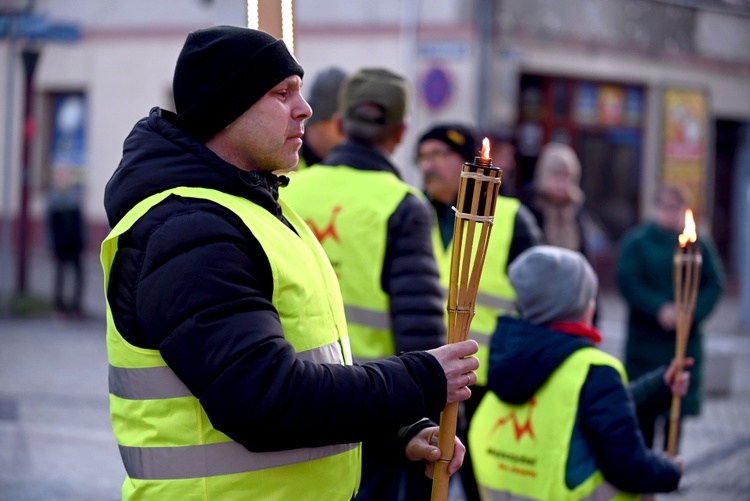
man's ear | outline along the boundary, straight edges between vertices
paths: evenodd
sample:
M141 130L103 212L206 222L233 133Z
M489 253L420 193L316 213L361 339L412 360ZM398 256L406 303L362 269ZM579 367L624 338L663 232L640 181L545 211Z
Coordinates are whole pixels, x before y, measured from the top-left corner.
M334 122L338 133L343 136L344 135L343 126L343 118L340 112L336 111L332 116L331 118Z
M395 145L399 145L401 143L407 129L406 123L402 123L399 127L395 136Z
M581 320L586 326L594 327L594 316L596 309L596 303L595 299L591 299L585 311Z

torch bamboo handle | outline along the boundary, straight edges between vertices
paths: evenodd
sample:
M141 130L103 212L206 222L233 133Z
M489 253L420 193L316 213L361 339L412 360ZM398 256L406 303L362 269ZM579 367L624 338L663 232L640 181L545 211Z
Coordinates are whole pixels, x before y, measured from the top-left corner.
M457 423L458 407L458 402L454 402L447 405L441 414L440 425L440 431L447 430L449 432L441 432L438 437L438 447L441 452L441 459L435 465L432 488L431 501L447 501L449 486L449 480L448 467L454 455L455 437L455 431ZM455 430L451 434L450 430Z
M677 364L677 369L670 384L677 380L681 375L697 297L700 279L701 257L699 248L694 245L688 245L684 248L678 248L674 261L674 289L676 316L675 360ZM673 394L669 419L669 430L667 439L667 452L669 456L675 457L677 449L678 433L681 409L681 397Z
M681 397L673 394L671 403L667 450L669 457L675 457L676 455L677 442L679 423L679 419L681 410Z

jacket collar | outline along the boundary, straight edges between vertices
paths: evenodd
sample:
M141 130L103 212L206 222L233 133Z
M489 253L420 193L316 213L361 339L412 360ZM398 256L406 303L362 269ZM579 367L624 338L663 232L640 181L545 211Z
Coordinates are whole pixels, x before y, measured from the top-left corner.
M106 187L104 203L109 222L112 227L136 204L147 197L166 190L182 186L208 188L248 199L266 209L277 217L283 220L278 202L278 188L289 181L285 176L278 177L269 172L246 172L224 161L203 144L197 141L174 125L175 115L169 111L153 108L148 116L137 123L125 141L122 160Z
M400 179L401 177L396 168L381 150L371 145L361 142L353 140L348 140L343 143L336 146L322 162L322 165L335 166L340 165L344 165L361 170L390 172Z
M586 325L580 322L557 322L548 326L552 330L557 331L589 339L593 341L597 346L602 340L602 336L594 327Z

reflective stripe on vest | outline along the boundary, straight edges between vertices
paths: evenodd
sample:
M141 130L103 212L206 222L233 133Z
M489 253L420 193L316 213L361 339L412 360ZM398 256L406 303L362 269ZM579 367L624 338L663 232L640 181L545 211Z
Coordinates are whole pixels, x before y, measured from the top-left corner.
M389 219L409 192L423 196L391 173L383 171L365 171L342 165L336 166L319 165L296 173L289 185L281 191L281 198L304 219L319 239L337 274L345 307L350 342L353 356L359 361L377 360L395 354L388 295L383 291L381 282L384 262Z
M351 305L345 305L345 310L347 322L350 324L358 324L362 326L370 327L374 330L386 331L390 331L391 325L390 316L387 312L372 310ZM355 352L353 356L357 356ZM384 334L391 334L388 332Z
M361 448L356 443L274 452L252 453L214 428L199 402L165 363L158 351L134 347L125 341L116 329L111 309L107 302L107 346L110 365L110 407L113 429L129 476L123 486L122 499L225 499L230 496L246 499L301 499L313 493L329 499L348 500L355 494L359 483ZM106 293L109 283L109 275L117 250L118 238L152 207L171 195L210 200L235 212L248 227L266 252L274 280L272 303L278 312L285 338L293 345L300 360L318 363L352 364L342 303L336 278L320 245L301 219L282 204L283 213L298 233L293 232L266 210L244 199L207 189L177 188L150 197L135 206L116 226L102 244L102 261ZM300 326L299 317L309 320Z
M590 494L585 497L580 499L580 501L615 501L621 499L631 499L621 497L622 493L609 483L604 481ZM506 492L496 491L487 489L480 486L480 496L483 501L547 501L513 494Z
M511 405L500 400L495 393L488 391L476 411L469 426L469 447L471 451L475 477L483 493L483 499L500 500L593 500L616 499L628 500L639 499L636 495L618 492L605 482L601 472L597 470L593 457L584 458L581 466L591 473L582 483L569 490L566 484L567 463L577 414L581 389L592 365L613 366L620 374L625 385L627 379L621 363L612 356L593 348L582 348L573 353L557 368L529 401L522 405Z
M519 200L506 197L498 197L494 218L494 222L490 236L475 305L475 313L470 325L470 338L476 340L479 345L479 350L476 355L481 363L477 372L477 386L485 386L487 382L487 374L489 358L489 340L496 327L498 315L517 315L516 295L507 277L507 261L513 236L516 215L520 204ZM450 265L452 250L452 242L444 251L439 229L435 227L433 233L433 241L440 268L441 280L446 300L450 276Z
M109 365L109 390L111 394L124 399L135 400L145 400L175 398L192 396L191 392L169 367L165 366L138 368L123 368ZM343 359L339 343L330 343L318 348L297 353L297 358L316 363L343 364Z
M144 448L120 446L119 450L129 478L143 480L170 480L208 477L258 471L312 461L350 451L356 448L359 444L343 444L321 447L297 449L273 452L254 453L250 452L238 443L232 441L204 445L180 447L148 447Z

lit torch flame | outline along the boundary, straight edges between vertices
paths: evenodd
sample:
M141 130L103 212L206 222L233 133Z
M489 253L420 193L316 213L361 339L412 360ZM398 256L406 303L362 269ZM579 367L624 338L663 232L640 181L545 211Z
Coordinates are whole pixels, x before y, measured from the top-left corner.
M484 160L489 161L491 160L490 155L490 143L489 138L485 137L482 142L481 153L481 158Z
M696 242L697 238L696 228L692 210L690 209L686 209L685 214L685 223L683 232L678 236L679 244L681 247L685 247L688 243L688 242L692 243Z

